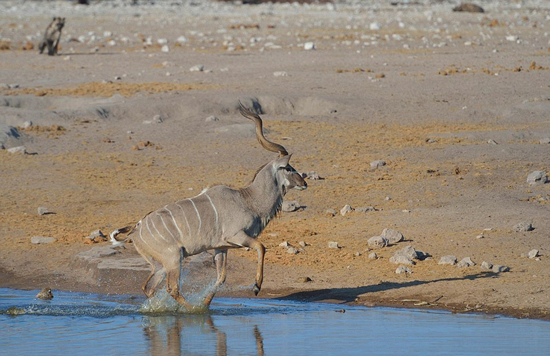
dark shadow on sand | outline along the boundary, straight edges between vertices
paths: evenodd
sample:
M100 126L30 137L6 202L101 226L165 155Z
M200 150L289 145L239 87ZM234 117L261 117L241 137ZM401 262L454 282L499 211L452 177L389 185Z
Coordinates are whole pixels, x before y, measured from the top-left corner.
M379 284L373 285L349 288L319 289L320 290L303 291L290 294L283 297L274 298L280 300L290 300L308 302L316 302L330 300L336 300L342 303L349 303L354 301L361 295L395 289L404 288L439 282L448 282L464 280L475 280L481 278L498 278L498 274L491 272L483 272L458 278L447 278L425 281L416 280L405 282L383 282Z

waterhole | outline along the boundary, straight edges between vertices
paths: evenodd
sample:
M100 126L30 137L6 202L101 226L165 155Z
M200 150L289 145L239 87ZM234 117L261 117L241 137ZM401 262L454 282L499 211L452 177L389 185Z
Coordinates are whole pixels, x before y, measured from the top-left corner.
M168 306L161 311L149 312L152 304L141 297L130 296L89 294L54 291L55 299L47 301L36 299L37 291L27 291L0 289L0 355L279 355L521 355L550 355L550 322L545 321L480 315L459 315L443 312L382 308L349 307L340 305L260 299L215 298L210 310L197 313L182 313Z

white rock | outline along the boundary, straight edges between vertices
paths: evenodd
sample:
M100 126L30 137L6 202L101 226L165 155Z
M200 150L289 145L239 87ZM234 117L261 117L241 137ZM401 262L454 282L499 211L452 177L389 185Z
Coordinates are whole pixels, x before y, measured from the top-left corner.
M350 205L346 205L340 210L340 214L343 216L344 216L348 213L353 211L353 209Z
M368 255L368 259L369 259L373 260L378 259L378 255L374 252L373 252Z
M16 154L25 154L27 153L26 148L25 146L16 146L18 147L14 147L7 149L8 154L9 153Z
M403 241L404 237L401 233L395 230L387 228L385 228L382 233L381 236L385 238L388 242L388 244L395 244L399 242Z
M380 30L381 28L381 24L377 22L374 22L370 24L369 27L370 30Z
M161 51L164 53L168 53L170 50L170 49L168 45L164 45L161 47Z
M307 42L305 43L304 44L304 50L315 50L316 48L314 43L312 42Z
M31 243L34 244L47 244L55 242L57 240L53 237L34 236L32 237L31 238Z
M285 212L292 212L297 211L300 207L301 206L299 202L297 201L283 201L282 207L282 211Z
M535 258L539 256L539 251L536 249L532 249L534 250L529 251L527 256L529 257L527 258L533 259L531 258Z
M461 268L465 267L469 267L477 265L472 261L470 257L465 257L459 262L458 262L457 266Z
M374 160L376 161L372 161L370 164L371 169L377 169L386 165L386 162L382 160Z
M488 270L492 269L493 267L494 266L490 263L485 261L483 261L481 265L481 269Z
M495 265L493 265L492 270L495 273L497 273L507 272L511 269L507 266Z
M50 213L48 209L49 208L43 207L38 207L38 215L42 216L43 215L49 214Z
M389 260L391 263L405 265L414 265L415 263L414 261L406 256L399 254L395 254L397 255L391 256Z
M184 36L179 36L176 41L180 44L186 43L190 41Z
M162 39L158 39L157 42L158 44L163 45L167 44L168 42L169 41L165 38L160 38Z
M215 117L217 116L212 115L208 117L204 120L207 122L215 122L219 121L219 118Z
M446 255L446 256L441 257L440 262L439 260L438 264L443 265L455 265L457 262L457 258L454 256L450 255Z
M411 274L412 272L412 270L405 266L399 266L395 271L396 274Z
M381 236L374 236L370 238L367 241L368 246L373 247L381 248L386 246L389 244L388 243L387 239Z
M285 241L281 243L277 246L286 248L290 247L290 243L289 245L288 241Z
M534 229L531 223L525 222L520 222L514 226L514 231L519 232L526 232L534 230Z
M189 71L193 72L197 72L197 71L201 72L204 71L204 66L199 64L200 65L196 65L190 68Z
M272 74L276 77L286 77L288 76L287 72L283 71L277 71Z
M527 179L527 183L530 185L538 185L547 183L548 179L545 171L535 171L528 175Z
M287 249L287 253L292 254L298 254L299 251L295 248L294 247L290 247Z
M338 244L337 242L331 241L329 242L328 243L328 248L336 249L340 249L341 248Z

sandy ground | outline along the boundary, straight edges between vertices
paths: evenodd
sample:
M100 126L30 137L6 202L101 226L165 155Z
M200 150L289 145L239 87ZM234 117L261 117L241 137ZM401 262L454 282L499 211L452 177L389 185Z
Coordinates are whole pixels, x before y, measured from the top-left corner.
M14 1L0 3L0 123L20 128L21 137L4 140L4 148L25 145L28 155L12 154L0 149L0 287L39 289L43 287L107 293L141 293L140 286L147 273L144 263L125 269L100 269L101 260L85 261L76 254L109 242L92 243L86 237L98 228L107 234L174 200L198 194L202 188L222 183L236 187L247 185L257 168L275 157L257 145L251 124L237 113L238 100L260 104L268 136L293 153L291 164L301 172L316 171L324 180L308 180L309 190L289 193L285 199L300 201L301 210L284 214L269 225L259 240L267 246L265 282L260 297L443 309L459 312L497 313L523 317L550 319L550 219L550 184L528 186L526 177L533 171L549 171L549 144L539 141L550 137L549 6L543 1L503 1L479 2L487 11L482 14L452 12L453 2L398 4L382 1L307 6L283 5L248 6L205 2L128 6L122 1L81 6ZM225 295L252 296L256 252L232 250ZM54 15L67 17L58 57L38 55L36 45ZM396 251L408 245L433 257L409 267L412 273L395 274L398 265L388 262ZM396 229L405 235L405 242L371 251L366 241L386 228ZM465 268L437 264L442 256L470 257L477 265ZM206 259L192 268L199 281L214 277L216 271ZM373 206L376 211L326 215L328 208L338 211L347 204L354 208ZM110 261L140 258L130 244ZM480 268L483 261L509 267L509 272L497 273ZM299 241L308 244L297 254L290 254L278 244L284 241L300 249ZM31 236L56 237L55 243L38 245L30 243ZM513 227L520 222L532 223L534 231L518 232ZM386 166L371 170L373 160L385 160ZM539 249L539 259L525 257L531 249ZM47 207L53 214L38 215L37 207ZM340 249L327 248L330 241L339 243ZM379 259L367 258L374 251ZM190 70L200 64L203 71Z

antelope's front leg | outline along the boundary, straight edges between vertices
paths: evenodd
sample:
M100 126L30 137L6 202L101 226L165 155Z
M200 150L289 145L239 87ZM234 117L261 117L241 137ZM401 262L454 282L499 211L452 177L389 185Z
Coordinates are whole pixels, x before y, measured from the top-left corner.
M265 248L263 244L256 240L257 239L252 238L242 231L227 241L239 246L253 248L258 252L258 263L256 277L256 281L253 289L255 296L260 292L263 281L263 272L265 252Z

